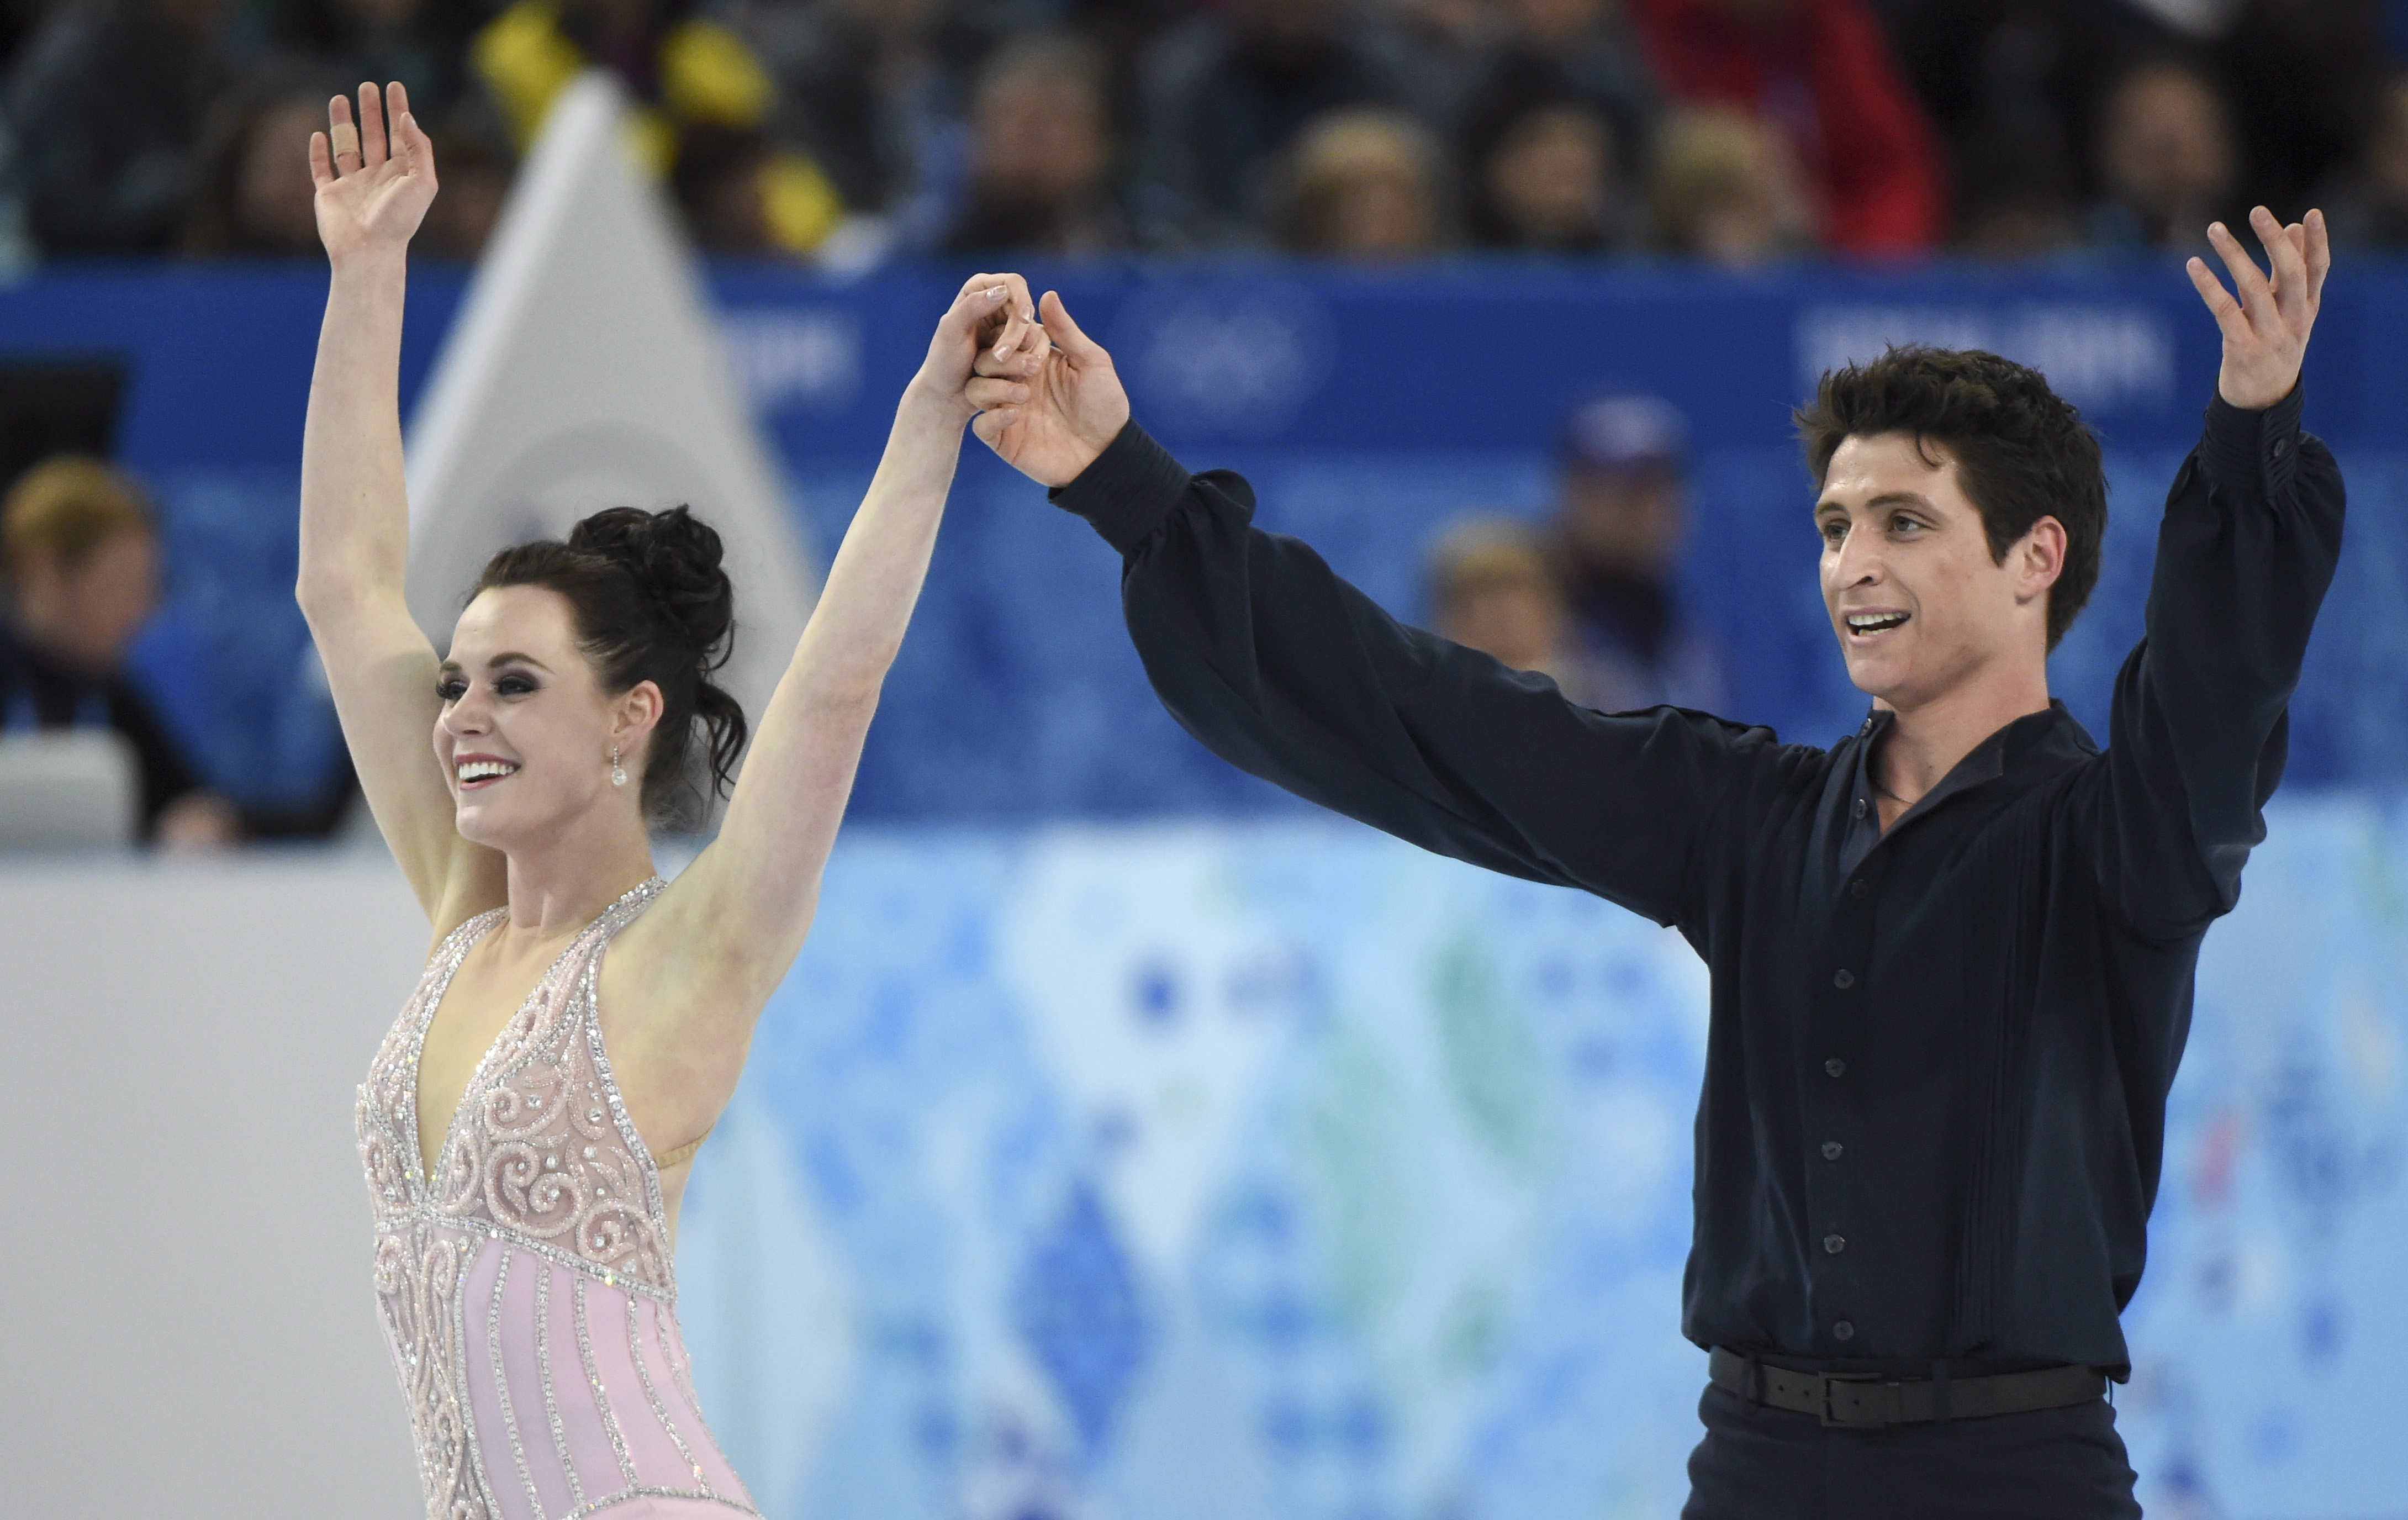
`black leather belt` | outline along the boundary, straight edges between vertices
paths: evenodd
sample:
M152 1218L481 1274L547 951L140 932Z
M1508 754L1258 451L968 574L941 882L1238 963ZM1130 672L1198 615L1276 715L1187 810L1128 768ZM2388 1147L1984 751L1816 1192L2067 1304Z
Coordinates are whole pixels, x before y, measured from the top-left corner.
M1827 1427L1877 1428L1892 1425L2026 1412L2082 1404L2103 1397L2106 1379L2094 1369L2071 1365L2025 1372L1936 1380L1891 1377L1879 1373L1807 1373L1788 1370L1717 1347L1709 1355L1712 1384L1750 1401L1818 1416Z

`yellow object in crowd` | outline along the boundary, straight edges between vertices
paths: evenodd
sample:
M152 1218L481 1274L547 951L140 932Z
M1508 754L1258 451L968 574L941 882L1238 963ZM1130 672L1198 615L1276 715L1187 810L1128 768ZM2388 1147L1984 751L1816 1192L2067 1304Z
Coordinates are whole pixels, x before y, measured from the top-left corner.
M675 163L679 126L689 123L744 128L758 126L774 104L775 82L740 36L716 22L695 20L680 22L662 38L655 60L661 82L659 106L639 102L629 123L639 158L665 179ZM470 47L474 66L502 106L522 152L532 143L555 98L592 64L560 27L557 0L516 0L478 33ZM785 251L805 254L822 243L845 214L841 197L818 165L803 154L779 150L764 169L763 202L771 237Z

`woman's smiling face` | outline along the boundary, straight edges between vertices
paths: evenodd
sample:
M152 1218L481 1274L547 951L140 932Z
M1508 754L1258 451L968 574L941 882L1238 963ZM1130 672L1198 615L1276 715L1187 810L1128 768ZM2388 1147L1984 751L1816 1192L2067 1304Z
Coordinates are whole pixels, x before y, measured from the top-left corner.
M557 593L537 585L489 588L477 595L457 620L451 652L437 673L441 707L433 733L434 752L455 798L455 824L462 838L498 849L548 837L600 804L640 806L640 785L615 789L609 780L613 744L632 783L642 775L643 747L660 706L657 690L647 681L631 693L606 693L576 638L569 603ZM630 707L642 710L636 724L626 722Z

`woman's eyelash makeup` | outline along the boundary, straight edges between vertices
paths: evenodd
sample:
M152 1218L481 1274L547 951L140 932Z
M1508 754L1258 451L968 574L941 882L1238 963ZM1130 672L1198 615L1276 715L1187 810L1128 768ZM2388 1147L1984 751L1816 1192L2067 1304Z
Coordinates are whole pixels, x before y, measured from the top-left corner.
M515 696L532 694L538 689L538 683L523 675L505 675L493 681L494 691L502 696ZM447 703L459 701L466 693L469 683L462 678L452 677L439 681L436 688L438 699Z

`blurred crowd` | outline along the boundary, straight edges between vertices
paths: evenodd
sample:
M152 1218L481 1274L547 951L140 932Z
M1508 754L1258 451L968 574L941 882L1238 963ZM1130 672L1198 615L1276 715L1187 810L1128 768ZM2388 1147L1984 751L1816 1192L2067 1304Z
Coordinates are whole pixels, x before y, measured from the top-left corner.
M1725 654L1712 633L1684 613L1678 588L1680 554L1687 525L1688 431L1684 419L1668 402L1649 394L1594 395L1572 409L1558 432L1551 512L1539 519L1509 514L1468 516L1452 524L1433 546L1428 559L1427 625L1448 638L1488 653L1512 668L1548 677L1575 702L1608 712L1667 704L1701 710L1727 710L1731 686Z
M2202 224L2262 200L2289 216L2319 202L2347 243L2408 243L2408 81L2392 49L2408 25L2399 0L0 0L0 233L24 260L92 255L305 255L315 250L305 145L331 93L365 79L402 80L437 143L443 190L422 244L436 254L472 257L493 226L514 167L562 87L589 66L615 71L639 102L642 148L705 249L858 266L896 254L1017 252L1042 256L1254 247L1373 262L1472 248L1552 253L1656 252L1742 266L1798 254L2046 256L2097 250L2195 247Z

